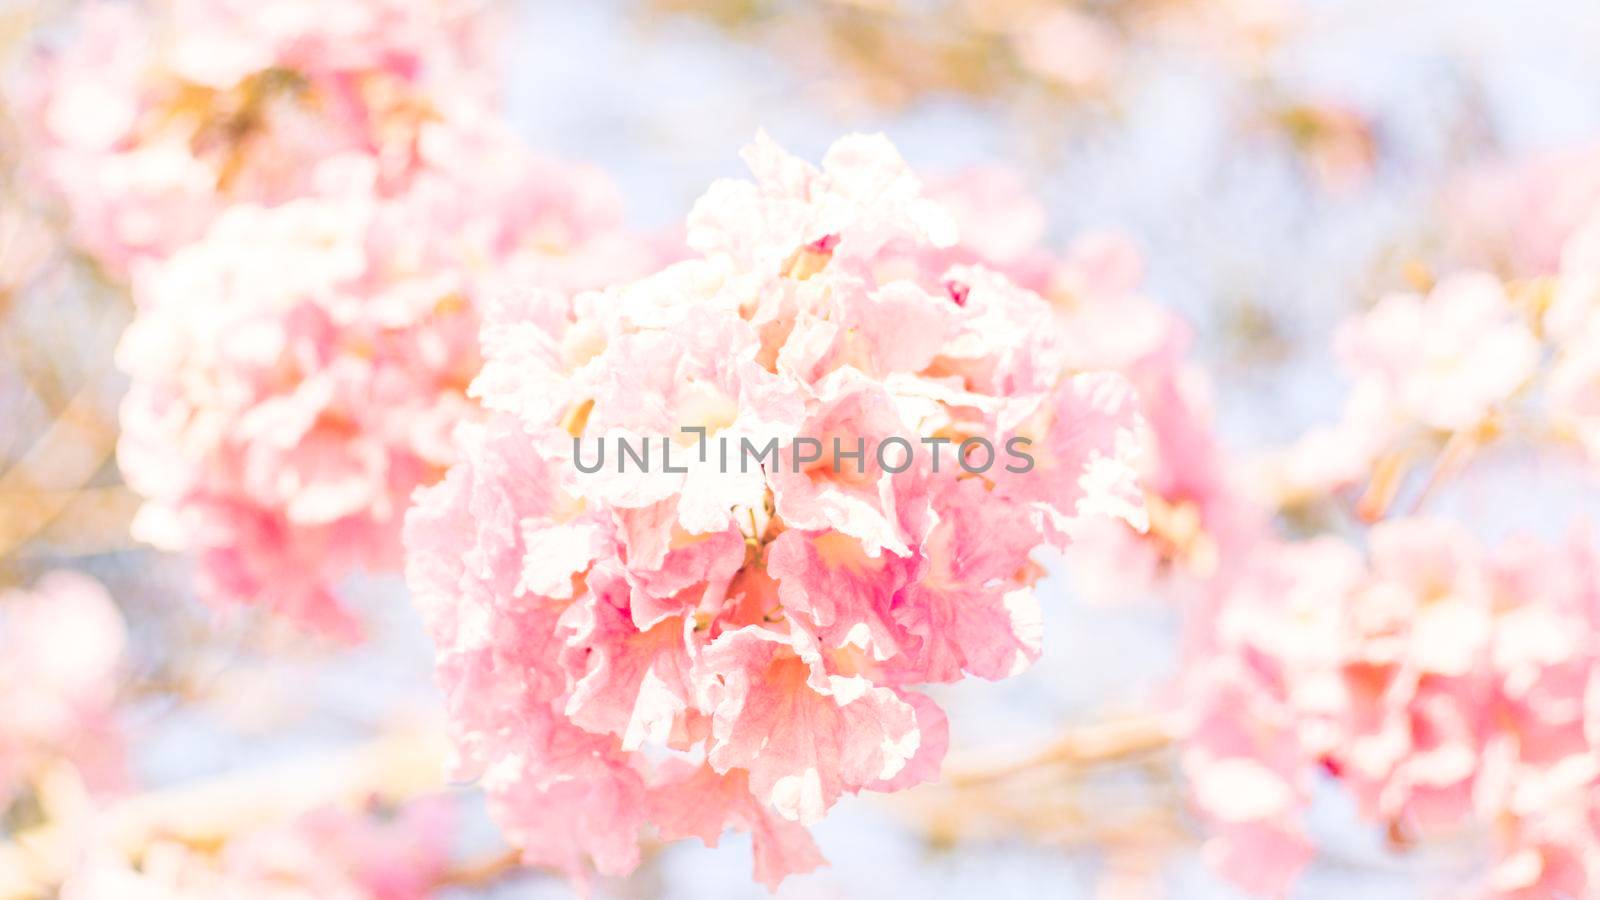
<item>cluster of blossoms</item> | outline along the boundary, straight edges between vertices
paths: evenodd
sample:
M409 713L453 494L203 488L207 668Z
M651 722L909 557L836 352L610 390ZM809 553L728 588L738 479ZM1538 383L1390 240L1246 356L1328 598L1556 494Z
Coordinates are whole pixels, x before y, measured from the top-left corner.
M1244 498L1213 430L1208 379L1187 357L1192 335L1181 318L1142 293L1143 264L1139 250L1126 235L1106 231L1083 234L1058 253L1042 244L1048 214L1012 171L1001 169L979 169L931 180L927 193L954 215L962 241L940 252L948 265L977 264L996 270L1050 302L1067 369L1078 371L1118 371L1135 386L1138 409L1147 426L1139 462L1149 526L1142 528L1108 516L1083 523L1065 557L1075 584L1089 598L1106 603L1149 592L1191 594L1203 588L1222 564L1252 546L1266 517Z
M1353 384L1341 421L1312 430L1276 462L1273 488L1280 503L1292 506L1369 481L1362 514L1375 520L1388 508L1413 464L1448 447L1453 454L1503 435L1518 403L1541 370L1546 352L1534 329L1533 303L1526 290L1511 288L1487 273L1467 272L1443 279L1426 294L1393 293L1339 330L1335 345Z
M1392 294L1340 329L1335 348L1354 385L1340 422L1313 430L1270 464L1272 491L1280 506L1301 506L1365 483L1360 511L1368 520L1382 517L1417 463L1437 455L1435 478L1453 473L1478 446L1513 437L1535 445L1565 443L1577 446L1591 462L1600 461L1600 308L1600 154L1591 148L1470 174L1451 187L1446 204L1455 225L1446 240L1456 271L1421 293Z
M67 760L91 789L116 789L124 778L120 737L113 716L126 639L124 620L102 586L88 577L63 570L43 576L32 589L0 591L0 706L7 710L0 720L0 813L6 810L31 781L43 774L41 767L58 760Z
M1316 778L1334 781L1397 843L1467 833L1486 835L1495 850L1480 891L1502 897L1588 896L1600 885L1600 692L1600 563L1592 533L1581 527L1563 543L1523 538L1485 549L1456 521L1425 517L1387 518L1414 470L1429 470L1415 506L1442 480L1461 475L1479 447L1507 439L1540 448L1573 444L1594 463L1600 398L1600 258L1593 153L1481 178L1452 202L1497 212L1482 218L1521 223L1504 235L1468 225L1455 248L1500 274L1471 270L1444 278L1424 294L1392 294L1339 330L1336 348L1355 384L1341 421L1306 435L1271 472L1277 501L1287 508L1339 499L1345 489L1365 484L1353 510L1369 523L1364 553L1336 535L1291 543L1264 537L1223 569L1194 618L1185 680L1188 722L1183 758L1196 806L1213 830L1208 852L1225 872L1260 894L1281 893L1312 855L1301 819Z
M728 827L753 833L757 878L770 885L822 862L806 831L845 793L901 789L936 775L948 733L943 714L917 685L1015 674L1040 652L1033 548L1062 544L1088 520L1102 514L1143 522L1135 462L1141 428L1130 384L1115 373L1073 372L1049 303L990 268L956 262L956 227L881 136L840 140L816 169L760 137L744 154L756 180L717 182L693 209L687 228L693 258L605 292L530 291L493 308L483 333L484 368L471 391L493 415L460 431L464 459L420 498L407 519L408 579L432 633L463 774L480 776L495 816L529 861L572 872L626 873L639 861L638 833L648 822L666 840L695 836L713 844ZM676 436L686 427L759 445L778 440L777 464L727 468L685 439L681 470L580 472L572 459L578 439ZM901 472L840 459L833 442L894 438L1027 440L1036 465L1023 475L995 465L981 476L918 453ZM799 437L821 440L822 458L794 466Z
M145 498L133 534L161 548L192 553L198 560L201 592L208 600L258 604L346 638L358 630L332 591L354 569L398 570L400 516L414 487L433 482L453 459L448 433L471 408L463 392L480 365L476 335L485 298L508 282L583 289L647 270L662 254L622 235L620 205L611 185L591 169L543 161L526 150L492 109L484 11L457 2L245 3L228 0L177 0L155 12L128 5L89 5L65 32L72 40L41 57L19 92L34 124L30 160L64 199L77 242L104 270L129 279L137 313L117 356L133 383L123 407L119 458L127 483Z
M1252 545L1265 521L1253 504L1245 501L1228 458L1214 432L1208 379L1187 358L1191 337L1182 320L1139 293L1137 258L1119 241L1089 237L1070 248L1056 272L1079 274L1044 290L1057 302L1062 336L1074 349L1074 364L1088 368L1108 368L1122 373L1135 386L1139 412L1147 424L1139 480L1145 499L1149 527L1140 529L1107 518L1087 525L1067 553L1067 561L1080 589L1089 599L1112 600L1157 591L1187 602L1230 560Z
M311 0L266 4L227 0L152 0L151 4L90 3L63 30L69 40L34 59L14 97L29 127L29 160L37 176L64 200L75 242L108 272L124 277L143 259L160 259L200 236L212 220L234 201L276 203L307 193L323 160L353 151L371 156L385 185L401 183L416 164L419 128L442 110L485 105L491 95L486 16L458 0L363 0L331 6Z
M1519 539L1485 551L1454 521L1424 518L1389 520L1371 529L1366 556L1334 537L1270 547L1224 588L1226 598L1195 678L1194 726L1184 757L1198 805L1215 827L1210 852L1222 868L1262 894L1279 893L1311 854L1299 821L1315 772L1330 774L1354 797L1363 816L1384 824L1397 842L1487 829L1497 852L1483 888L1491 895L1511 897L1587 896L1600 881L1600 824L1592 815L1600 792L1600 562L1586 533L1554 546Z
M239 900L290 900L315 897L324 900L423 900L434 895L449 867L455 810L443 797L424 797L392 813L355 811L332 806L311 811L289 822L246 831L214 849L175 839L159 838L142 848L136 865L115 848L91 845L61 888L62 900L213 900L224 897Z
M481 306L507 279L574 288L635 264L615 227L620 216L610 186L585 170L539 163L488 123L447 122L425 127L418 150L429 166L398 196L377 193L374 161L364 155L341 159L327 190L271 207L242 203L225 212L203 237L141 272L134 285L139 312L118 349L118 364L133 380L123 407L119 458L128 484L147 499L134 524L134 535L165 549L194 552L207 599L257 603L316 627L349 636L356 625L331 592L340 577L358 568L398 570L399 521L413 488L434 481L454 458L448 435L470 409L464 391L480 365L476 338Z
M361 632L334 589L351 571L404 569L434 640L461 775L481 780L493 814L527 861L584 878L633 870L643 834L716 843L728 828L751 832L757 879L771 886L824 863L806 828L849 793L899 790L936 777L949 730L926 685L1013 676L1040 654L1037 547L1061 548L1077 582L1096 598L1175 588L1189 617L1182 760L1216 865L1254 891L1281 893L1312 854L1301 819L1317 777L1338 782L1397 842L1479 829L1497 845L1487 891L1509 897L1586 896L1600 884L1600 566L1590 537L1485 548L1446 520L1391 518L1368 531L1364 551L1339 538L1277 539L1220 448L1183 324L1142 295L1140 256L1125 238L1091 234L1058 254L1039 249L1046 214L1007 173L980 170L922 185L884 138L847 137L815 168L760 137L744 154L755 180L717 182L689 216L686 261L624 233L615 192L594 172L535 158L497 121L483 11L457 2L169 0L155 18L133 5L92 4L21 86L29 169L62 197L77 246L132 291L136 311L117 358L130 380L118 453L127 484L143 497L135 536L196 557L204 597L258 605L341 638ZM1478 268L1383 300L1340 330L1336 350L1354 385L1341 421L1303 438L1265 472L1272 498L1297 526L1364 486L1355 510L1368 522L1386 519L1411 475L1432 468L1420 501L1484 444L1510 436L1566 440L1600 463L1600 165L1589 151L1476 181L1459 194L1456 249ZM426 803L388 826L332 811L207 848L159 839L138 860L92 854L63 895L423 897L441 884L449 825ZM59 574L0 600L0 810L55 760L67 759L97 788L121 774L110 719L123 625L97 585ZM1076 93L1097 90L1122 61L1121 23L1095 12L1025 4L975 15L1033 80ZM1374 148L1357 114L1307 105L1283 114L1332 169L1361 167ZM1277 0L1229 0L1162 26L1268 38L1283 25ZM26 280L42 253L22 218L0 209L0 295ZM660 466L582 465L582 447L661 447ZM867 64L927 74L922 47L874 55Z

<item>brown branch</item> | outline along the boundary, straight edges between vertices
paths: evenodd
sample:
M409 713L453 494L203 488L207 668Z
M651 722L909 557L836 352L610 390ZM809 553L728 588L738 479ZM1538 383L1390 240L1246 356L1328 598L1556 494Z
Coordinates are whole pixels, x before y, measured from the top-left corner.
M434 889L455 888L480 888L487 887L511 875L532 870L524 864L521 852L513 847L477 860L471 860L449 869L433 881Z
M1077 769L1084 769L1127 761L1156 753L1170 746L1172 740L1171 729L1156 716L1143 716L1108 721L1073 729L1043 749L1019 759L998 759L957 761L948 766L942 780L947 785L956 788L982 786L1043 767L1060 766Z
M891 807L932 844L946 846L962 842L1022 837L1054 845L1090 844L1125 847L1167 846L1186 839L1179 813L1181 805L1168 754L1173 743L1171 728L1157 716L1120 719L1074 728L1043 749L1018 757L992 754L950 763L942 781L888 798Z

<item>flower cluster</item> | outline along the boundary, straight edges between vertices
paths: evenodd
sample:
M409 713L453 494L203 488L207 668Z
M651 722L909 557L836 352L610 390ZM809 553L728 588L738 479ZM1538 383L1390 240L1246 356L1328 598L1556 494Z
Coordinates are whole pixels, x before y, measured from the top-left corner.
M225 0L154 0L147 4L88 3L66 30L70 40L39 55L18 91L18 105L28 117L31 165L66 203L75 242L108 272L125 277L142 259L159 259L200 236L212 220L234 201L276 203L306 193L324 160L354 151L372 157L384 185L403 185L417 165L420 128L445 109L488 106L492 73L485 68L487 18L455 0L362 0L331 6L311 0L264 4Z
M434 481L454 458L449 433L471 410L464 391L479 367L477 334L480 306L508 279L560 287L587 286L639 262L616 230L619 209L608 184L584 169L540 163L490 122L440 122L423 128L418 149L427 167L402 194L382 194L376 162L364 154L343 157L327 190L271 207L243 203L228 209L202 237L142 271L135 281L139 312L119 347L118 363L133 379L123 407L119 459L129 485L147 499L134 524L135 535L160 547L197 554L203 595L213 600L259 603L311 626L350 636L356 625L331 592L340 577L357 568L398 569L399 521L413 488Z
M1493 275L1467 271L1443 279L1426 294L1393 293L1340 329L1335 346L1354 383L1342 417L1336 424L1311 430L1277 462L1274 487L1283 503L1289 506L1372 479L1364 515L1381 517L1412 464L1453 441L1456 449L1501 435L1514 402L1539 374L1545 351L1534 330L1525 291L1510 289Z
M1125 234L1095 231L1078 237L1059 253L1043 248L1046 210L1024 190L1015 174L1003 169L977 169L930 181L928 192L954 215L962 241L941 251L940 260L949 264L979 264L996 270L1049 301L1069 371L1118 371L1134 385L1147 439L1139 458L1148 516L1147 529L1108 517L1083 524L1066 556L1076 587L1096 601L1124 600L1156 587L1190 595L1203 587L1223 563L1251 546L1266 522L1263 514L1245 499L1213 430L1208 379L1187 357L1191 339L1186 323L1143 293L1143 264L1139 250Z
M1417 463L1437 459L1431 482L1452 474L1483 445L1515 439L1534 446L1576 445L1592 462L1600 461L1600 298L1600 156L1592 148L1471 174L1452 187L1447 205L1458 217L1459 234L1451 235L1452 263L1478 267L1455 270L1422 293L1393 293L1340 329L1335 346L1353 385L1340 422L1312 430L1270 463L1272 491L1282 507L1302 506L1365 482L1359 512L1370 521L1383 517Z
M456 2L240 3L233 0L175 0L155 11L123 5L88 5L67 30L70 41L39 58L21 94L34 119L29 158L65 201L78 242L103 269L128 279L137 310L117 357L132 382L123 410L119 458L127 483L146 499L133 529L137 538L198 557L201 592L208 600L256 603L344 637L356 634L356 623L332 595L338 579L357 568L398 569L400 516L413 488L435 480L453 459L448 433L472 409L463 392L479 367L477 332L485 297L507 282L565 289L596 286L658 263L661 253L622 235L620 205L611 184L587 168L549 162L530 154L492 110L482 43L490 18Z
M1453 834L1475 825L1489 830L1498 853L1486 885L1490 893L1515 897L1588 895L1600 881L1600 832L1591 814L1600 786L1600 745L1596 739L1600 570L1587 534L1555 546L1517 539L1488 552L1450 520L1412 518L1387 521L1372 529L1366 558L1335 538L1267 548L1248 572L1232 582L1205 661L1195 670L1194 729L1184 757L1199 808L1216 827L1209 852L1224 869L1260 893L1279 893L1310 853L1298 821L1317 768L1333 776L1353 795L1363 816L1386 825L1394 841Z
M101 584L80 574L61 570L42 577L32 589L0 591L0 703L7 712L0 722L0 811L5 810L28 783L43 774L40 767L60 758L69 761L91 788L112 789L123 781L121 744L112 714L127 635L121 615Z
M935 776L946 742L945 716L917 685L1015 674L1040 652L1033 548L1064 543L1087 519L1102 514L1143 521L1134 461L1141 429L1130 384L1115 373L1073 372L1048 303L985 266L949 263L957 229L884 138L853 136L834 144L819 170L760 138L744 153L755 181L718 181L695 206L687 227L694 258L604 292L529 291L496 306L483 330L484 369L471 390L493 414L461 431L464 459L420 499L406 521L407 576L432 633L463 774L480 775L498 821L531 862L582 872L626 873L639 861L638 832L648 822L667 840L696 836L711 844L730 826L753 833L757 878L770 885L822 862L805 829L847 793L896 790ZM724 466L686 439L674 470L580 472L573 459L577 439L676 436L685 428L780 449L762 466ZM894 436L957 448L966 438L1025 439L1037 464L1025 474L994 467L980 477L948 462L935 473L925 452L900 471L839 458ZM814 437L826 448L820 459L799 462L796 439Z
M1190 332L1182 320L1140 293L1138 257L1119 238L1092 235L1075 243L1055 266L1051 282L1042 292L1057 303L1059 332L1072 349L1073 366L1118 370L1134 385L1147 439L1141 455L1140 483L1147 507L1148 528L1132 529L1127 523L1103 519L1087 525L1066 557L1080 587L1090 599L1107 600L1139 595L1146 588L1159 588L1187 602L1227 562L1254 544L1265 518L1245 497L1213 427L1209 379L1189 360Z
M1392 293L1338 331L1335 348L1354 384L1340 422L1306 434L1269 471L1276 501L1288 511L1339 515L1345 489L1365 485L1350 510L1367 523L1364 552L1333 533L1295 543L1264 537L1225 567L1190 623L1184 764L1197 808L1213 828L1208 853L1228 875L1260 894L1281 893L1312 854L1301 820L1317 777L1336 781L1397 846L1440 835L1485 834L1496 848L1482 891L1504 897L1587 896L1600 884L1600 833L1592 816L1600 774L1595 685L1600 685L1600 575L1592 534L1581 528L1563 545L1517 539L1487 550L1453 519L1392 516L1403 490L1420 509L1441 484L1463 475L1489 444L1513 443L1540 450L1574 444L1594 461L1600 376L1594 352L1600 319L1600 232L1594 226L1592 153L1480 179L1452 200L1493 209L1522 225L1502 235L1481 228L1459 239L1457 251L1501 274L1469 270L1443 278L1424 293Z
M921 183L884 137L846 137L815 167L760 137L744 153L754 178L714 183L671 248L626 233L612 186L591 170L536 158L496 111L490 9L474 0L138 0L82 5L59 32L43 28L6 104L21 120L3 180L23 202L0 210L0 297L34 291L61 255L41 236L55 209L20 188L41 185L57 195L74 247L134 303L116 363L129 378L117 452L126 485L143 499L131 529L138 539L195 557L202 596L232 609L251 603L340 639L363 631L336 591L350 573L404 571L432 639L460 777L478 780L516 859L580 881L634 869L643 839L718 841L729 829L751 834L756 879L770 886L825 863L807 828L851 794L898 791L937 777L950 733L931 686L1016 675L1041 654L1041 548L1094 600L1163 593L1183 619L1177 742L1210 861L1251 891L1280 895L1314 855L1305 820L1318 785L1336 787L1396 845L1464 834L1492 843L1485 893L1527 899L1600 892L1600 550L1581 527L1565 543L1518 539L1490 547L1428 506L1494 444L1563 449L1578 467L1600 465L1600 156L1594 148L1474 175L1448 192L1442 280L1413 263L1408 281L1339 328L1333 349L1352 387L1340 418L1250 469L1227 457L1185 324L1145 296L1142 256L1129 238L1094 232L1056 252L1041 246L1047 213L1009 172L984 168ZM117 823L165 796L91 809L81 791L121 786L114 695L178 694L186 682L118 691L125 629L97 584L61 573L0 599L0 811L26 819L42 882L70 898L248 896L421 897L483 876L450 867L451 816L425 800L388 819L339 810L186 837L158 817L126 836ZM906 3L817 11L780 2L754 33L797 26L887 97L953 88L1023 99L1107 97L1144 50L1186 45L1246 62L1299 26L1282 0L1232 0L1181 10L1066 9L1028 0L997 9L947 2L909 29ZM1369 171L1386 146L1359 107L1271 91L1246 105L1334 180ZM1165 717L1098 757L1070 739L994 780L1072 788L1092 761L1143 753L1166 735Z

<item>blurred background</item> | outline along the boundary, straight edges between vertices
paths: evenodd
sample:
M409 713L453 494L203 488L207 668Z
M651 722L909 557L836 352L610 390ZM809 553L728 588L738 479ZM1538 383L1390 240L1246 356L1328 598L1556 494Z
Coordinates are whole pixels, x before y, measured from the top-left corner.
M1600 6L1589 0L1128 0L647 0L570 3L551 0L498 7L504 43L500 94L513 127L540 154L595 163L620 185L632 227L671 231L711 180L743 172L736 152L761 128L798 155L815 160L839 134L885 131L919 173L1003 166L1044 204L1051 247L1089 231L1123 231L1143 253L1146 295L1183 316L1197 333L1191 356L1210 374L1220 439L1238 452L1279 445L1338 416L1344 393L1328 339L1338 321L1458 258L1465 212L1451 201L1467 178L1517 161L1591 152L1600 142ZM440 753L439 718L430 647L398 577L359 578L346 587L373 632L359 648L309 638L261 613L219 614L196 601L186 560L137 545L127 528L138 501L122 485L113 453L123 381L111 359L132 307L120 282L67 240L64 213L27 174L28 124L8 106L0 143L0 587L24 587L63 567L95 576L115 599L127 631L114 711L131 783L155 810L195 804L299 814L323 803L313 785L342 799L434 794L458 817L439 897L567 897L564 880L512 867L471 786L436 783ZM1180 650L1176 608L1156 596L1100 601L1060 572L1045 582L1045 656L1030 671L1004 684L958 684L935 694L951 713L952 749L944 783L889 797L847 798L814 833L832 866L785 883L779 897L1243 897L1203 866L1169 746L1142 731L1143 717L1166 702ZM1294 897L1445 896L1475 862L1454 848L1398 853L1331 790L1315 804L1312 828L1321 852ZM1597 509L1592 482L1549 462L1509 459L1442 503L1487 536L1564 525L1567 510ZM762 897L749 878L749 840L732 836L714 851L688 844L660 849L628 882L598 882L598 896L649 898ZM38 43L71 40L75 4L3 2L0 38L13 79ZM18 839L71 802L37 787L11 800L0 833Z

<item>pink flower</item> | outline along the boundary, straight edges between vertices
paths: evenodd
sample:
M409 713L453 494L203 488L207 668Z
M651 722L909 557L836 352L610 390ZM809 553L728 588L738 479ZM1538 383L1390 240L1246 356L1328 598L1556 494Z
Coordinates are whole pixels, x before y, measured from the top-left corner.
M407 3L367 0L329 6L304 0L266 5L223 0L180 0L159 11L99 2L84 7L63 47L39 51L17 98L31 121L29 154L41 177L66 201L75 240L109 272L126 277L140 260L159 259L197 238L231 202L278 203L309 191L327 160L350 152L371 156L385 189L401 189L419 167L419 133L442 111L487 106L492 78L485 66L487 20L452 2Z
M1007 272L1019 283L1035 288L1032 280L1020 276L1017 270L1033 261L1048 262L1049 256L1039 247L1049 221L1046 210L1028 191L1025 178L1009 168L993 167L967 170L928 179L925 191L954 216L961 238L959 245L935 250L952 258L941 261L945 267L958 262L979 262Z
M1483 273L1460 273L1440 281L1426 296L1406 293L1388 295L1366 313L1345 323L1338 333L1335 346L1353 382L1341 421L1312 430L1273 462L1273 491L1281 503L1292 504L1362 482L1389 453L1456 435L1471 437L1490 430L1539 373L1544 348L1500 281Z
M1316 760L1317 729L1302 722L1321 723L1330 713L1329 696L1338 696L1329 633L1340 614L1340 601L1360 573L1360 560L1348 547L1331 538L1298 545L1263 542L1245 565L1229 567L1213 584L1215 606L1195 609L1183 685L1187 725L1181 761L1190 783L1196 809L1208 826L1207 860L1230 879L1259 895L1282 894L1312 854L1301 818L1310 797L1310 775Z
M203 596L212 601L256 603L342 636L354 635L357 625L334 597L337 581L353 571L397 568L400 518L413 488L433 482L455 458L449 433L475 410L464 394L480 360L477 338L480 307L512 277L552 288L583 287L656 258L636 245L631 259L612 235L618 214L611 187L589 172L540 162L492 123L471 120L430 124L422 133L422 157L430 163L401 194L382 193L374 161L358 154L328 161L342 174L332 189L270 207L242 204L227 209L201 239L135 273L139 312L118 349L118 363L133 381L123 407L119 458L128 483L147 499L134 524L134 535L165 549L197 555Z
M1529 277L1553 274L1559 268L1566 243L1587 219L1600 199L1600 148L1585 146L1471 171L1463 175L1447 192L1443 220L1452 226L1447 235L1456 259L1513 277Z
M785 819L815 824L841 796L896 777L914 757L921 741L915 708L891 688L874 685L867 677L831 673L817 647L800 630L791 634L753 625L725 633L707 646L701 659L702 704L713 716L706 760L714 770L742 769L748 773L750 790Z
M805 827L780 816L756 800L748 788L748 775L737 768L721 774L709 765L692 766L684 762L665 773L662 787L652 793L650 818L666 840L677 840L697 836L707 847L715 847L728 826L751 833L752 838L755 879L774 891L787 875L807 873L827 864Z
M1263 523L1261 513L1243 497L1212 431L1209 392L1205 377L1184 358L1191 336L1179 318L1142 294L1143 264L1139 250L1128 237L1112 232L1092 232L1077 237L1059 255L1038 247L1045 218L1043 209L1023 192L1022 179L1000 168L959 173L935 182L930 190L953 211L963 238L960 244L918 254L919 267L931 278L948 269L955 278L947 283L964 307L1005 295L987 289L985 274L962 274L948 267L976 262L1049 299L1053 315L1028 326L1028 333L1051 331L1052 358L1042 366L1046 372L1063 365L1074 371L1115 370L1135 385L1139 410L1147 425L1140 483L1149 507L1149 529L1106 518L1085 520L1067 554L1077 586L1094 599L1127 598L1152 587L1173 588L1190 595L1254 540ZM980 345L974 355L981 359L997 359ZM1020 320L1009 313L996 319L1003 325ZM999 340L1017 343L1014 333Z
M1445 433L1474 427L1529 380L1539 360L1539 344L1495 278L1479 274L1463 274L1444 279L1427 296L1392 294L1364 315L1343 327L1337 345L1345 363L1358 380L1358 390L1367 382L1388 397L1393 417L1402 422L1416 422Z
M92 789L118 788L123 779L120 736L113 715L127 638L122 616L100 583L69 570L45 574L31 590L0 591L0 700L7 712L0 724L0 810L8 808L16 792L49 760L65 759L74 764Z
M1233 876L1263 891L1282 891L1293 867L1251 866L1236 840L1283 840L1297 834L1309 778L1319 769L1353 795L1362 814L1405 842L1475 826L1494 829L1498 857L1484 885L1492 896L1541 896L1540 887L1584 895L1600 882L1600 833L1590 813L1600 778L1593 714L1600 650L1593 641L1600 576L1589 534L1581 531L1563 546L1518 539L1487 552L1456 524L1445 520L1396 519L1373 528L1365 563L1334 539L1290 547L1266 546L1245 577L1225 585L1188 679L1198 701L1185 756L1200 810L1217 826L1218 860L1235 867Z
M714 843L727 827L753 832L757 878L770 886L823 862L804 830L847 793L897 790L935 777L949 736L944 714L915 687L972 674L998 679L1024 668L1041 650L1032 550L1105 513L1140 520L1133 455L1138 448L1137 405L1125 381L1104 372L1065 377L1050 308L1040 297L974 265L940 269L930 261L956 245L950 220L882 137L846 137L816 169L761 138L745 152L756 180L715 184L690 215L689 241L700 255L634 282L569 298L536 291L493 307L482 337L486 363L472 390L493 415L459 433L464 455L439 485L423 492L407 520L408 578L433 635L463 772L481 774L497 819L528 857L571 872L626 873L637 861L640 828ZM1012 456L974 463L978 436L1003 455L1007 437L1030 438L1038 477L998 471ZM650 470L620 457L619 439L651 460Z

